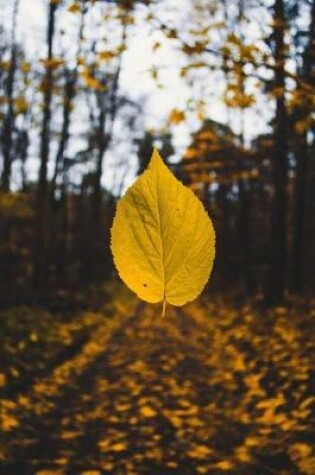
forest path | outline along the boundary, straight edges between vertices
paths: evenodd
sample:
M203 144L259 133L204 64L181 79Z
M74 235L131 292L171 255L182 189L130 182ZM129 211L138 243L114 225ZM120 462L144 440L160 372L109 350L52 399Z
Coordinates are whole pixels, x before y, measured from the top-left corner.
M199 305L188 306L184 311L168 307L165 319L161 317L158 306L143 305L132 317L120 316L98 327L80 353L56 369L51 375L36 383L25 395L20 395L12 408L12 429L5 435L6 447L0 472L5 474L72 475L82 474L89 475L112 474L122 475L217 474L254 475L312 473L315 462L309 444L313 435L310 409L313 403L308 379L312 366L308 356L312 347L300 348L298 329L291 327L283 315L279 320L288 336L284 338L277 328L267 329L246 309L242 312ZM306 339L303 333L303 344L312 345Z

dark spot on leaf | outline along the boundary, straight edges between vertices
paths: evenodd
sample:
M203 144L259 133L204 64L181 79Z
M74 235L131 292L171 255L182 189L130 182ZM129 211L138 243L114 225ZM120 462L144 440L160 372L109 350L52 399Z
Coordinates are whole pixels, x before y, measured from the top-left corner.
M147 287L147 284L145 283L142 284L144 285L142 286Z

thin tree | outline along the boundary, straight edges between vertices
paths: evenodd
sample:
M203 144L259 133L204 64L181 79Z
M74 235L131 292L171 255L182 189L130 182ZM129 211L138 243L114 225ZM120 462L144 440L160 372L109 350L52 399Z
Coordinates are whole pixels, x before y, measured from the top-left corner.
M98 273L99 265L100 261L99 256L103 254L102 235L102 192L101 179L103 174L104 162L104 157L111 143L113 136L114 126L118 110L119 100L119 85L122 63L122 53L126 47L127 31L127 23L122 18L122 31L120 52L115 72L113 78L110 92L106 95L100 91L96 91L97 97L97 103L99 108L98 123L96 133L97 148L96 155L96 167L94 179L94 184L91 203L92 205L92 219L94 240L93 247L93 254L95 258L93 266L96 274ZM128 10L126 10L126 15L128 14Z
M50 207L49 204L49 186L47 173L50 149L50 141L51 135L50 131L51 119L51 111L53 92L53 69L52 65L53 53L53 43L55 32L55 14L59 4L55 1L51 0L49 5L48 14L47 37L47 54L45 64L45 72L43 84L43 110L42 127L40 143L40 164L37 191L36 210L35 240L34 259L34 278L35 286L40 287L44 287L47 276L47 252L49 228Z
M303 60L300 72L297 77L297 83L296 94L298 99L298 103L293 114L294 118L296 149L296 177L294 218L293 235L293 254L292 259L291 290L296 293L300 293L303 289L304 279L305 256L306 248L305 244L306 230L306 209L307 187L307 180L309 167L310 153L307 141L307 132L308 134L307 120L312 112L310 94L315 94L315 58L314 54L315 48L315 1L313 0L311 5L310 18L308 41L304 49Z
M67 275L68 264L71 247L71 241L72 231L71 227L70 210L72 210L71 201L73 197L68 194L68 166L73 162L66 158L67 150L70 138L70 128L74 106L78 90L79 64L82 51L82 46L84 27L84 21L87 10L85 4L85 0L81 0L80 20L77 40L78 44L75 65L71 69L67 64L64 68L64 84L63 95L62 118L62 124L60 134L60 138L56 154L54 173L50 185L51 202L55 204L55 193L58 180L61 182L61 207L56 207L55 211L60 210L62 226L62 233L60 237L60 247L58 248L56 260L57 264L59 281Z
M286 24L283 0L275 0L273 15L274 58L275 62L274 77L274 88L276 99L276 109L274 121L274 155L272 164L273 168L273 185L274 193L271 214L271 231L269 272L266 287L266 303L272 305L280 303L284 297L287 247L286 228L287 206L287 112L285 98L285 81L286 77L285 68L285 43L284 39Z
M8 105L4 121L2 138L3 144L3 153L4 163L1 183L1 187L4 191L8 191L10 187L12 164L12 156L13 134L15 118L14 107L14 91L17 68L17 55L18 49L16 41L17 18L18 14L20 0L15 0L13 10L11 29L11 47L9 65L8 75L6 83L6 98Z

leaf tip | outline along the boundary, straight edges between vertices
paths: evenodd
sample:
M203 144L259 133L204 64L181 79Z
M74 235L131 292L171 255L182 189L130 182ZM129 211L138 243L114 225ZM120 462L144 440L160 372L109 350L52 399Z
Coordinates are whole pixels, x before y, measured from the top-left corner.
M150 163L150 166L155 166L153 165L161 164L161 163L165 165L163 160L157 149L157 148L154 147L153 150Z

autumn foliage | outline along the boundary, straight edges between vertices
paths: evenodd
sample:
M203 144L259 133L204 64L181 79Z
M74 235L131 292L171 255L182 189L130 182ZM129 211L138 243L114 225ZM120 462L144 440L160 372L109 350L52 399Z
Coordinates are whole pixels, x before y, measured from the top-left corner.
M314 331L315 247L314 76L315 0L175 0L0 0L0 473L6 475L276 475L314 475Z

